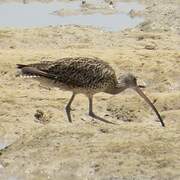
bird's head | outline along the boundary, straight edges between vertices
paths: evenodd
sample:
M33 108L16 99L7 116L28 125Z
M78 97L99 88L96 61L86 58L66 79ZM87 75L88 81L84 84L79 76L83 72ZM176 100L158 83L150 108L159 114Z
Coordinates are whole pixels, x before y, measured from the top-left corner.
M129 73L130 74L127 74L120 78L119 83L125 87L126 88L132 88L137 86L137 80L135 76Z
M165 127L165 125L159 113L153 104L150 100L143 92L141 89L141 88L145 88L146 87L142 85L138 85L137 83L137 79L134 75L130 74L127 74L125 75L118 80L118 86L119 92L120 92L128 88L130 88L134 90L148 103L155 112L159 119L163 127L164 125Z
M124 75L124 76L119 78L118 83L119 81L120 86L123 86L126 90L128 88L132 88L133 89L137 87L141 88L145 88L145 86L143 85L138 85L137 82L137 78L132 74L131 73Z

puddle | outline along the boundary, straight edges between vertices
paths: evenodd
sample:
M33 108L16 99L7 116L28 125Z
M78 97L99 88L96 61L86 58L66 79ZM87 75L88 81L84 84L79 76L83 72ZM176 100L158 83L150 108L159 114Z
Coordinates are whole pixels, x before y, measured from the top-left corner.
M78 10L78 12L81 12L81 1L71 1L69 2L53 1L49 3L31 2L33 3L23 3L26 0L22 0L22 3L15 3L13 2L0 4L0 27L42 27L52 25L52 26L61 25L67 25L71 24L78 25L87 25L97 27L101 27L107 30L115 31L120 30L127 28L131 28L144 21L142 17L136 17L132 18L127 14L131 10L138 11L143 9L142 5L136 2L120 2L115 4L115 9L117 12L113 14L104 14L96 12L92 14L86 15L82 14L66 16L58 16L53 14L53 12L61 10ZM93 5L97 6L101 3L106 3L103 1L97 1L98 3Z
M11 141L4 138L0 138L0 150L2 150L9 146L9 145L13 143Z
M7 171L3 166L4 165L0 164L0 176L2 180L23 180L23 179L15 175L12 175L12 173L8 172Z

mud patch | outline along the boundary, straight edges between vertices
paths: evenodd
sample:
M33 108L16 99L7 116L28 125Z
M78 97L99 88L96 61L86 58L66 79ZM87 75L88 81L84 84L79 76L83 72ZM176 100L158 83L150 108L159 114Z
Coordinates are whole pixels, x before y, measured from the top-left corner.
M38 123L45 124L49 123L51 118L52 118L52 113L48 112L49 113L46 113L43 111L39 109L37 109L34 115L35 120L34 121Z
M148 117L148 109L145 107L144 107L142 102L140 98L132 95L129 98L128 96L112 98L112 100L109 100L108 107L107 106L107 111L109 111L113 116L115 118L118 120L128 122L141 122ZM139 105L142 103L142 106Z

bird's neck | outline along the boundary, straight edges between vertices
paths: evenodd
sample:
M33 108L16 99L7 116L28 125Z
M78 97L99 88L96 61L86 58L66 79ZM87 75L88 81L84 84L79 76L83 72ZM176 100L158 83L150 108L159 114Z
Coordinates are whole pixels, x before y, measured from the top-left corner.
M107 90L106 93L113 94L118 94L125 90L126 89L128 88L123 84L122 83L118 83L114 88L110 89Z

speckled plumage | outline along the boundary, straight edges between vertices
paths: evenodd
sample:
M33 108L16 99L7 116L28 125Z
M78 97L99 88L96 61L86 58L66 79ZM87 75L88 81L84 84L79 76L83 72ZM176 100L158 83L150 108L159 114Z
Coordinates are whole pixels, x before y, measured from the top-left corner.
M26 65L18 64L17 66L21 71L23 75L30 76L35 79L41 81L39 82L45 81L48 86L52 86L61 87L67 90L71 90L73 93L66 107L66 111L68 118L69 122L72 122L70 111L71 111L71 105L73 101L76 94L81 93L85 94L89 100L89 115L100 120L107 121L95 115L93 111L93 94L100 92L104 92L112 94L117 94L123 91L128 88L134 89L153 109L157 115L161 122L162 126L165 126L163 121L160 115L155 107L151 102L144 94L139 88L143 86L138 86L136 78L132 74L128 74L123 77L119 82L116 77L115 72L109 64L97 58L77 57L73 58L71 57L69 58L63 58L56 61L45 61L38 63L30 64Z
M49 79L54 80L54 83L61 83L62 88L68 89L72 91L76 91L76 93L86 92L87 91L92 94L99 91L100 92L105 91L108 89L116 87L117 81L115 73L115 72L109 64L97 58L96 58L74 57L76 58L63 58L59 60L55 61L44 61L39 63L26 65L22 66L25 67L30 67L35 68L47 74L47 79L49 74ZM37 73L31 73L31 75L40 75ZM27 73L23 73L27 75L29 74Z

